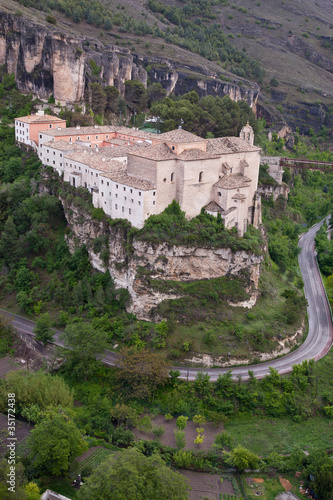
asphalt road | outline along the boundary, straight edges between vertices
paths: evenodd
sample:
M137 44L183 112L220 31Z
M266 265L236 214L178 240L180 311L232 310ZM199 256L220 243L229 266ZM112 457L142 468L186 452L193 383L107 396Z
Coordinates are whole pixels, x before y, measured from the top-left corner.
M331 347L333 340L333 328L331 316L323 285L315 258L314 245L314 236L323 222L322 220L301 237L299 244L302 251L299 257L299 264L304 283L305 296L308 303L309 331L306 340L298 349L283 357L263 363L232 368L194 368L172 367L179 370L183 379L194 380L198 372L208 373L212 381L216 381L219 375L231 370L234 378L241 376L243 380L248 379L248 370L252 370L256 378L263 378L269 371L269 367L275 368L280 374L291 372L293 364L298 364L307 359L317 360L325 356ZM23 336L27 335L34 336L33 331L36 324L32 321L0 309L2 313L11 318L14 328ZM104 364L115 366L118 355L110 351L105 351L102 358ZM60 338L61 331L54 330L54 345L64 346Z

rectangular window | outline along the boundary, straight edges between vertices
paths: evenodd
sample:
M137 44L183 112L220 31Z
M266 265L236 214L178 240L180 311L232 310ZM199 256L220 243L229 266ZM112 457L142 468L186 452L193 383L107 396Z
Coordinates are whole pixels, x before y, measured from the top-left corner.
M117 204L115 204L115 208L117 211L118 207Z
M98 177L98 174L96 172L96 177Z
M109 186L109 182L107 182L107 186Z
M109 192L109 196L111 196L111 192Z
M138 205L141 205L141 202L139 200Z
M93 172L91 172L92 177L93 176Z
M61 159L63 155L60 153L60 154Z
M118 194L116 194L115 197L118 198Z
M96 141L98 138L98 136L96 136Z
M155 205L155 203L157 202L153 201L153 205Z
M141 192L139 192L139 196L141 196Z
M77 140L80 140L80 137L77 137Z
M122 212L124 212L124 207L122 207Z
M116 188L118 189L118 184L116 184Z
M105 181L101 180L101 184L104 184L104 182Z
M134 203L134 199L131 199L131 202Z
M49 124L49 128L51 129L52 128L52 124Z
M104 193L102 191L101 194L102 198L104 195Z
M153 192L153 196L157 195L156 194L156 192Z
M47 157L47 162L49 162L49 159Z
M88 142L90 139L90 137L88 135L87 138Z
M42 135L40 133L39 138L42 139Z
M130 189L130 193L133 193L133 191L134 190Z
M126 191L126 187L123 187L123 190Z
M110 136L106 135L106 139L110 138L108 137Z
M47 148L47 153L49 153L49 150Z
M62 166L62 163L60 163L60 166Z
M72 142L72 138L70 136L69 141L70 142Z
M124 197L124 200L127 201L127 197Z
M53 164L55 164L55 161L53 161Z
M129 214L131 214L131 209L129 209Z

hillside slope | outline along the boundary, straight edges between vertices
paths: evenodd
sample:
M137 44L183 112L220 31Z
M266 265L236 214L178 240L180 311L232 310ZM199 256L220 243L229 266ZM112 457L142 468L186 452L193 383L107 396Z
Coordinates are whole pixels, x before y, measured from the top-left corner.
M110 26L83 20L77 23L58 10L51 11L57 22L56 29L68 34L96 40L105 46L116 45L127 49L141 60L143 65L151 69L150 60L156 65L160 62L170 62L177 67L180 78L174 92L179 93L196 88L202 93L212 93L212 89L207 89L206 80L210 78L236 85L250 87L248 80L259 80L261 95L259 99L258 113L271 121L285 121L307 133L311 125L318 131L322 125L331 125L333 113L329 107L333 100L333 84L332 39L333 13L328 0L320 0L316 2L295 0L278 2L271 0L263 2L252 0L237 0L232 4L225 0L215 1L207 0L183 2L167 0L162 3L151 0L147 3L143 0L124 0L120 3L111 0L104 0L105 12L110 12L112 22ZM19 9L23 17L53 29L46 21L47 12L31 7L26 7L13 0L1 0L2 11L14 14ZM266 71L264 78L254 74L241 62L242 57L259 60ZM37 5L35 0L25 0L25 5ZM154 72L148 75L148 81L156 81ZM219 46L215 39L223 37L222 31L226 34ZM162 85L166 76L160 75ZM270 83L273 77L274 87ZM256 90L257 84L251 87Z

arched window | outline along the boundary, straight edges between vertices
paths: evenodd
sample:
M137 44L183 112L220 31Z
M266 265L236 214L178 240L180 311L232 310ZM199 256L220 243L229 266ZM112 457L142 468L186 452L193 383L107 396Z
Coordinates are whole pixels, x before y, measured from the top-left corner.
M199 175L199 182L202 182L203 180L203 172L200 172Z
M251 136L250 131L247 135L247 140L250 141Z
M171 173L171 182L175 181L174 180L174 173L175 172Z

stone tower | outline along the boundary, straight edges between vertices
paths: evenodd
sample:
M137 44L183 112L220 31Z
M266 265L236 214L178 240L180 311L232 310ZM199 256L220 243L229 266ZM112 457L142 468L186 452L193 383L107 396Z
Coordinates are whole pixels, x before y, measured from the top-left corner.
M249 124L249 122L247 122L247 124L241 129L240 136L241 139L247 142L251 145L255 144L254 143L254 132L252 128Z

